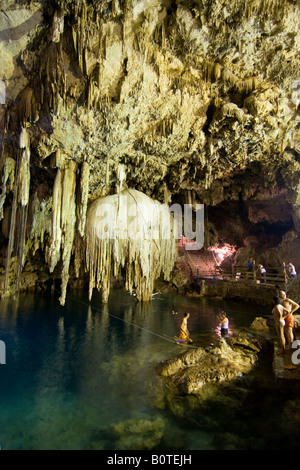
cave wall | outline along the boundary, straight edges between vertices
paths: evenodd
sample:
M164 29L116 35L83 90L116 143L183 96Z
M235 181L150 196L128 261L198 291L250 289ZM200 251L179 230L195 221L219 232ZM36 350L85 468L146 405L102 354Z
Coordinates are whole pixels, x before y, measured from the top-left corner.
M205 246L228 243L235 247L237 260L244 261L250 253L263 258L265 264L292 260L300 272L299 242L300 200L300 144L299 121L300 84L299 61L300 29L300 8L297 0L237 0L230 2L219 0L143 0L91 0L0 1L0 120L2 192L0 198L3 291L24 285L24 269L43 271L45 279L62 279L65 291L70 276L84 279L86 268L84 252L86 211L95 198L114 194L121 188L133 188L162 203L206 204Z

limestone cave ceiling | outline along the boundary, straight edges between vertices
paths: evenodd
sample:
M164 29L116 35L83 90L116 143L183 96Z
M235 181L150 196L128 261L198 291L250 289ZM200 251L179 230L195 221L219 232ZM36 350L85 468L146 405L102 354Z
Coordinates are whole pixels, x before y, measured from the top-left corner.
M59 0L0 0L0 107L2 193L0 197L0 212L2 232L2 256L6 258L6 275L15 254L23 262L40 250L53 272L61 262L66 277L71 257L81 258L87 208L96 198L115 194L120 188L137 190L162 203L203 203L206 208L206 244L227 242L242 248L252 236L266 249L279 245L285 239L297 241L300 215L300 137L299 124L300 78L299 56L300 44L300 7L297 0ZM57 233L55 202L57 196L65 212ZM57 189L58 178L62 178L60 193ZM55 258L53 254L55 235L57 244Z

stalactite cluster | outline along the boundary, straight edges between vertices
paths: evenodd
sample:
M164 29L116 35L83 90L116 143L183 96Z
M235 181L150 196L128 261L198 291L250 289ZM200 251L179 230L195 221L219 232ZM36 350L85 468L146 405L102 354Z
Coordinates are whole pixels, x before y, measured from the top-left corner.
M87 191L89 179L89 169L88 165L85 161L81 168L80 180L77 184L77 164L71 160L65 162L64 165L58 168L54 184L52 202L52 220L51 239L49 249L47 253L47 261L49 265L50 272L53 272L60 260L61 262L61 290L60 303L64 306L69 278L70 263L76 231L78 230L80 236L84 238L87 206Z
M161 275L168 281L177 257L177 226L166 205L162 205L138 191L130 189L111 196L100 198L93 202L88 212L87 218L86 261L90 276L89 295L91 299L94 287L102 291L103 302L107 302L110 290L111 277L116 277L120 274L122 267L125 271L125 278L126 288L130 293L134 292L139 300L148 301L152 298L155 280Z
M7 251L5 274L3 284L3 291L5 294L9 286L9 279L11 264L11 258L15 248L18 262L14 265L15 269L15 283L17 293L20 287L21 274L24 261L24 250L26 239L26 230L28 210L30 183L30 139L26 128L21 128L19 139L19 147L17 156L16 175L13 179L14 180L13 191L13 200L12 204L8 246ZM2 190L6 192L6 185L4 185ZM5 192L2 193L2 198L5 198ZM4 181L6 176L4 172Z

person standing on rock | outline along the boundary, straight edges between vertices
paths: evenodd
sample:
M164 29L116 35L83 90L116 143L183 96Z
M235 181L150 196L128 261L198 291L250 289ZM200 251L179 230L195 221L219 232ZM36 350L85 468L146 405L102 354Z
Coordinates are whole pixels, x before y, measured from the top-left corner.
M299 306L297 303L288 298L287 297L285 291L280 290L280 295L281 303L284 308L288 310L288 314L285 318L285 322L284 331L287 341L286 348L290 349L294 339L293 331L294 325L294 321L293 314L297 309L298 311Z
M274 307L272 311L275 327L276 332L279 339L281 349L279 353L281 354L284 352L286 343L284 331L285 325L285 317L289 315L289 310L284 307L281 302L281 299L276 296L273 298L274 302Z

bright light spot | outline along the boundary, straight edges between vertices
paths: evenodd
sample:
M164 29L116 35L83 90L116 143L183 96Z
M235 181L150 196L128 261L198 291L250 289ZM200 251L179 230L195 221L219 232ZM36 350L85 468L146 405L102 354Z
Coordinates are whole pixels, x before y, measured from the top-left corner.
M225 258L232 256L235 251L236 251L236 247L228 244L226 244L222 246L216 245L208 248L213 254L216 261L218 265L222 263L223 262Z

